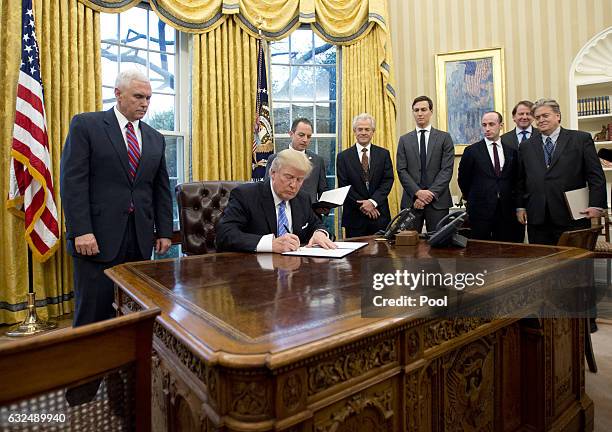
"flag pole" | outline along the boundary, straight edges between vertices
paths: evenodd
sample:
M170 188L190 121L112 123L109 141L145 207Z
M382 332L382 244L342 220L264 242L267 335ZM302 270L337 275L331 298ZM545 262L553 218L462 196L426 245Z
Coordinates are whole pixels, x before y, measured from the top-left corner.
M6 332L6 336L13 337L19 337L28 336L57 328L57 323L53 321L47 321L37 316L35 301L35 294L33 285L32 250L27 246L28 256L28 289L27 298L28 302L26 318L19 324L13 326Z

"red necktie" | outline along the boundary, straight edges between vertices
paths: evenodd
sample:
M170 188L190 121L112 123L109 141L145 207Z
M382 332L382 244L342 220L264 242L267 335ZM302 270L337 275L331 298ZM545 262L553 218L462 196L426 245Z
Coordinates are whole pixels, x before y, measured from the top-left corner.
M129 170L132 181L135 179L137 169L139 164L140 154L140 149L133 125L131 122L128 122L126 126L126 137L128 145Z

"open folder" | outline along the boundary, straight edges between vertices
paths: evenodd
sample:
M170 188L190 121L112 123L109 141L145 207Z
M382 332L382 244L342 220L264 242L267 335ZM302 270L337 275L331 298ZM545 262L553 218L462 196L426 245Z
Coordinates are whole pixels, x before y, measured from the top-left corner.
M318 201L311 204L313 209L321 208L330 209L343 205L347 195L351 185L339 188L323 192L320 197Z
M564 192L567 205L570 212L574 220L580 219L585 217L585 215L579 213L589 207L589 190L587 186L583 188Z
M283 252L282 255L308 256L313 257L341 258L367 245L367 242L334 242L338 248L334 249L325 249L317 246L309 247L304 246L295 251L287 252Z

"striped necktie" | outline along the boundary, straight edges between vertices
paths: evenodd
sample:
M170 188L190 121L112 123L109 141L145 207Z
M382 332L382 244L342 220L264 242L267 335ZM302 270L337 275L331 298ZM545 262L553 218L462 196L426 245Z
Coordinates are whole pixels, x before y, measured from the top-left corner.
M287 233L288 223L288 219L286 213L286 207L285 209L286 201L281 201L278 206L277 232L277 236L279 237Z
M141 156L140 149L133 125L131 122L128 122L126 126L126 137L128 145L129 172L132 181L135 179L136 173L139 164L140 154Z

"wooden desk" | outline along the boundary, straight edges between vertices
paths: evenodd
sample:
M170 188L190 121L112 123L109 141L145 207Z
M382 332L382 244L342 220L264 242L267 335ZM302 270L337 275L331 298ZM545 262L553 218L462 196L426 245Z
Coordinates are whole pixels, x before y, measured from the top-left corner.
M411 247L398 247L371 241L369 246L341 260L299 258L276 255L228 253L120 265L106 272L116 283L116 306L121 314L157 305L162 311L154 328L153 381L153 426L160 431L366 431L553 431L593 430L593 403L584 391L583 319L521 319L515 316L496 320L479 317L434 318L426 315L361 318L361 290L366 274L379 259L523 257L520 265L498 264L488 270L493 282L476 293L503 286L505 296L496 305L523 307L525 317L543 301L543 292L555 284L557 270L573 260L590 256L586 251L568 248L470 241L467 249L431 249L424 243Z

